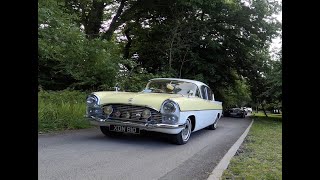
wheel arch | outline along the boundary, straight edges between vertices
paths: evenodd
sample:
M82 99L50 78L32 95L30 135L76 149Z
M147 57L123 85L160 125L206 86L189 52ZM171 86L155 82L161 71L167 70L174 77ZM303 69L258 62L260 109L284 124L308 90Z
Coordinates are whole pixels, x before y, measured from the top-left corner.
M191 132L192 131L195 129L196 124L196 120L195 115L189 115L188 118L190 118L192 126Z

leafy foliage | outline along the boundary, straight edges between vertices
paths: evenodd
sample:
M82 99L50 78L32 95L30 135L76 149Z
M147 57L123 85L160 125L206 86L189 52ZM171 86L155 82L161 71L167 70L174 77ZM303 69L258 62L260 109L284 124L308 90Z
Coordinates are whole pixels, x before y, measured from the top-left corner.
M249 88L245 80L236 80L235 86L233 87L229 87L222 92L222 94L224 98L223 104L224 104L223 108L242 107L247 106L247 104L251 102L251 93Z
M268 50L271 39L278 35L282 25L271 16L282 8L277 1L259 0L246 3L240 0L142 0L39 0L39 40L39 83L43 89L58 90L68 88L86 90L92 89L111 90L117 82L124 91L141 91L148 79L156 77L175 77L199 80L209 85L215 94L216 99L223 101L225 105L232 106L247 103L262 103L281 102L281 61L271 61ZM108 25L104 24L108 21Z
M86 93L75 91L59 91L55 92L41 91L38 94L38 131L43 132L54 131L68 129L78 129L91 127L90 126L89 122L84 119L83 116L85 111L86 105L85 103Z
M81 29L73 22L78 19L77 17L64 12L63 4L52 0L47 1L40 1L38 13L39 13L38 24L39 29L38 33L39 51L39 83L43 89L59 90L67 88L86 89L95 89L104 84L110 86L114 84L114 78L109 78L115 76L119 68L118 63L119 56L117 47L114 43L106 41L101 41L96 39L92 40L87 39Z
M264 63L268 60L264 54L268 48L268 44L280 28L280 24L269 16L280 9L276 3L268 3L264 1L254 1L249 7L238 1L152 1L147 4L145 8L139 8L138 3L143 1L138 1L128 5L127 13L122 15L128 19L126 25L126 30L130 29L130 49L131 55L135 53L139 54L138 62L150 73L168 72L177 77L201 80L213 87L214 93L222 100L227 99L222 95L224 90L230 88L235 88L237 79L235 74L248 78L248 83L255 84L254 81L262 76L259 72L264 72ZM131 18L128 17L129 12L134 6L136 10L131 12Z

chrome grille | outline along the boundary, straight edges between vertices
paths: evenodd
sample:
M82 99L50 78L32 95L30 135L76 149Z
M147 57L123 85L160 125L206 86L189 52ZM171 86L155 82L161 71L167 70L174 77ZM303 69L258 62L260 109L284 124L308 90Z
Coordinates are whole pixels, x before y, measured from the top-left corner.
M131 105L117 104L108 104L104 106L112 105L113 109L113 111L109 118L114 119L130 121L146 122L150 122L161 123L162 119L162 114L157 111L153 109L147 107ZM147 119L145 119L139 116L138 114L140 114L140 116L145 109L149 109L151 112L151 117ZM129 112L130 116L130 118L128 119L124 117L124 112ZM115 114L119 110L121 114L120 117L116 117Z

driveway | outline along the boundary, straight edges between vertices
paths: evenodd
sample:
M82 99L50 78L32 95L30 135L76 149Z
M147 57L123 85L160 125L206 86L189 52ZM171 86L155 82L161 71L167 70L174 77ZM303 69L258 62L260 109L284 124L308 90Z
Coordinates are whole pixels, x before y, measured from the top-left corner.
M135 179L139 180L162 179L188 180L201 179L207 179L215 166L217 165L224 155L241 135L249 125L251 121L249 118L223 118L219 121L217 130L209 130L203 129L192 134L188 143L184 145L176 145L171 143L165 138L153 134L146 136L140 136L126 135L114 138L105 137L98 128L86 129L57 134L47 134L38 136L38 174L39 180L61 179L72 179L76 180L85 179L109 179L116 180Z

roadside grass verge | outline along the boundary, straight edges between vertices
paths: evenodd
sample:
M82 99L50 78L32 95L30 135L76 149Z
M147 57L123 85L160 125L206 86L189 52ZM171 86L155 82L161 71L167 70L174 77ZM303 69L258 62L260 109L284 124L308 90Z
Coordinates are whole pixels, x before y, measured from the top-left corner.
M266 115L268 115L268 118L266 119L271 120L282 121L282 114L274 114L270 113ZM253 113L253 117L255 117L255 119L260 118L266 118L263 112L259 111L258 113Z
M223 174L222 179L244 179L248 180L255 179L282 179L282 119L281 114L270 114L270 118L266 118L263 113L256 113L254 117L254 122L246 138L234 157L232 158L230 163L228 167Z
M85 99L87 94L82 92L76 91L39 91L38 94L38 133L66 130L87 128L91 127L89 123L85 120L83 116L85 115L86 109Z

